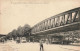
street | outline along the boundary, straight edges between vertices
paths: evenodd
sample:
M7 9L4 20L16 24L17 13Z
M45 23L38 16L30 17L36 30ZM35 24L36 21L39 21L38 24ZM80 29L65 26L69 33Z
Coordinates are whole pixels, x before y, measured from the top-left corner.
M29 42L25 43L21 43L17 44L16 42L8 42L6 43L2 44L4 43L0 43L0 51L40 51L40 44L35 42L35 43L30 42L29 44ZM44 51L80 51L80 46L74 46L68 45L64 45L50 44L45 44L44 42L43 47L44 45Z

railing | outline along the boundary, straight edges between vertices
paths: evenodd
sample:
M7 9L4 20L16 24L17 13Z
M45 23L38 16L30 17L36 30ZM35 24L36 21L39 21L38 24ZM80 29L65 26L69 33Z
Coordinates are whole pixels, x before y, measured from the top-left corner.
M61 26L69 24L76 22L79 22L80 20L80 8L77 8L70 10L56 15L44 20L37 24L33 27L31 32L34 33L46 30L50 29Z

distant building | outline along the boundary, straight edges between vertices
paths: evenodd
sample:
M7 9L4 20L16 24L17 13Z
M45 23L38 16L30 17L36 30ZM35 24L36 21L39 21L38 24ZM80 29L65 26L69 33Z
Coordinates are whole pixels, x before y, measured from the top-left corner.
M6 36L7 35L0 34L0 37Z

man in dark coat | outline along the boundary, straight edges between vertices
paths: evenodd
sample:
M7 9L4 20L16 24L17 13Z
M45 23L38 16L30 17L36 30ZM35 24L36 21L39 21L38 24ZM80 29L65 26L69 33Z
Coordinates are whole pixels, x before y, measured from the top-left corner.
M40 51L44 51L43 46L43 44L41 40L40 42Z

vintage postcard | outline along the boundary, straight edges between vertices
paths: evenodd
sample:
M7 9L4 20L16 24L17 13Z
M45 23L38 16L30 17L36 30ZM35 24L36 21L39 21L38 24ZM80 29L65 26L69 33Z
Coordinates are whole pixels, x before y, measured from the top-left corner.
M80 51L80 0L0 0L0 51Z

